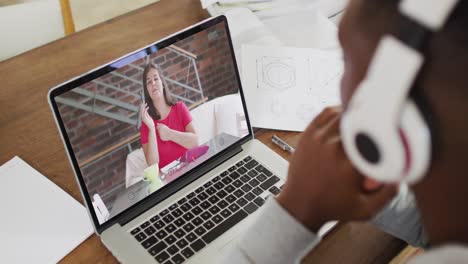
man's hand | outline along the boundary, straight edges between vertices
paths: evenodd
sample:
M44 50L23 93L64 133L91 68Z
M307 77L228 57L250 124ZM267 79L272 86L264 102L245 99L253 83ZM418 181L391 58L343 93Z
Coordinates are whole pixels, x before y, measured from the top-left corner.
M341 114L341 107L326 108L305 130L291 159L287 181L283 191L278 198L278 202L290 213L315 233L326 222L332 220L346 221L351 220L365 220L370 218L390 200L396 194L397 186L374 184L359 173L353 166L346 156L341 143L339 131L339 126Z
M157 129L161 140L164 141L172 140L171 138L172 132L172 128L171 130L168 126L159 123L157 126Z

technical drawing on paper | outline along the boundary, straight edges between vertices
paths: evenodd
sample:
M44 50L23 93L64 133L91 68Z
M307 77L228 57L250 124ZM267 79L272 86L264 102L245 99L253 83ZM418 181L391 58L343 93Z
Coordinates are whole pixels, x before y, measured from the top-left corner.
M334 92L329 90L329 86L336 86L335 84L340 81L340 79L343 73L343 66L341 61L336 58L324 57L318 56L314 57L308 57L308 68L309 84L307 88L307 93L316 95L319 94L326 95L328 92L330 96Z
M317 107L312 104L301 104L297 106L296 112L297 118L304 121L309 122L317 115Z
M274 91L284 91L294 87L296 87L296 67L295 62L293 58L284 58L276 57L264 56L257 59L257 87L263 89Z
M276 99L272 101L270 105L270 109L269 109L271 113L273 118L278 118L283 116L286 115L287 111L287 107L285 103L277 99Z
M343 72L343 62L341 53L333 51L323 51L315 49L266 46L244 45L242 51L242 66L247 102L253 118L252 124L259 127L299 131L303 131L312 119L317 116L324 107L339 103L340 80Z

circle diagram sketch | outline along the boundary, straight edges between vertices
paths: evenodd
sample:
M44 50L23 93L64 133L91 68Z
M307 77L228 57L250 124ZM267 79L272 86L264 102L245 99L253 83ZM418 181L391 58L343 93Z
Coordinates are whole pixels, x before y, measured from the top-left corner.
M257 60L257 88L264 89L276 91L283 91L287 90L296 86L296 68L295 63L293 58L286 58L263 56Z

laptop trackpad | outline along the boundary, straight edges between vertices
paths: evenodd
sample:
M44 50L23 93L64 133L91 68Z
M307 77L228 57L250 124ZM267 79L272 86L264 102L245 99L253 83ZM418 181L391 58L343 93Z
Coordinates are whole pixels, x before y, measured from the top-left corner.
M221 255L227 254L235 244L235 243L238 239L239 235L236 235L230 238L226 241L224 243L218 250Z

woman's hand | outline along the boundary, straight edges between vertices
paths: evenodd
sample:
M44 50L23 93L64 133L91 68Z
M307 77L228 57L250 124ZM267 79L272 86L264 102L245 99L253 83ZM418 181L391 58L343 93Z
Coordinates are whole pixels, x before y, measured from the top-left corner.
M302 135L297 148L291 159L287 181L283 191L278 198L278 202L297 219L310 229L315 232L326 222L332 220L362 220L369 219L391 199L396 194L397 186L387 185L371 186L368 181L354 168L344 152L339 133L339 126L341 114L341 108L326 108L309 126Z
M149 114L148 111L149 108L145 101L142 105L141 103L140 109L142 122L148 127L150 131L155 131L155 125L153 120Z
M158 125L157 123L157 128L159 136L162 141L167 141L172 140L172 138L173 130L171 129L167 126L159 123Z

